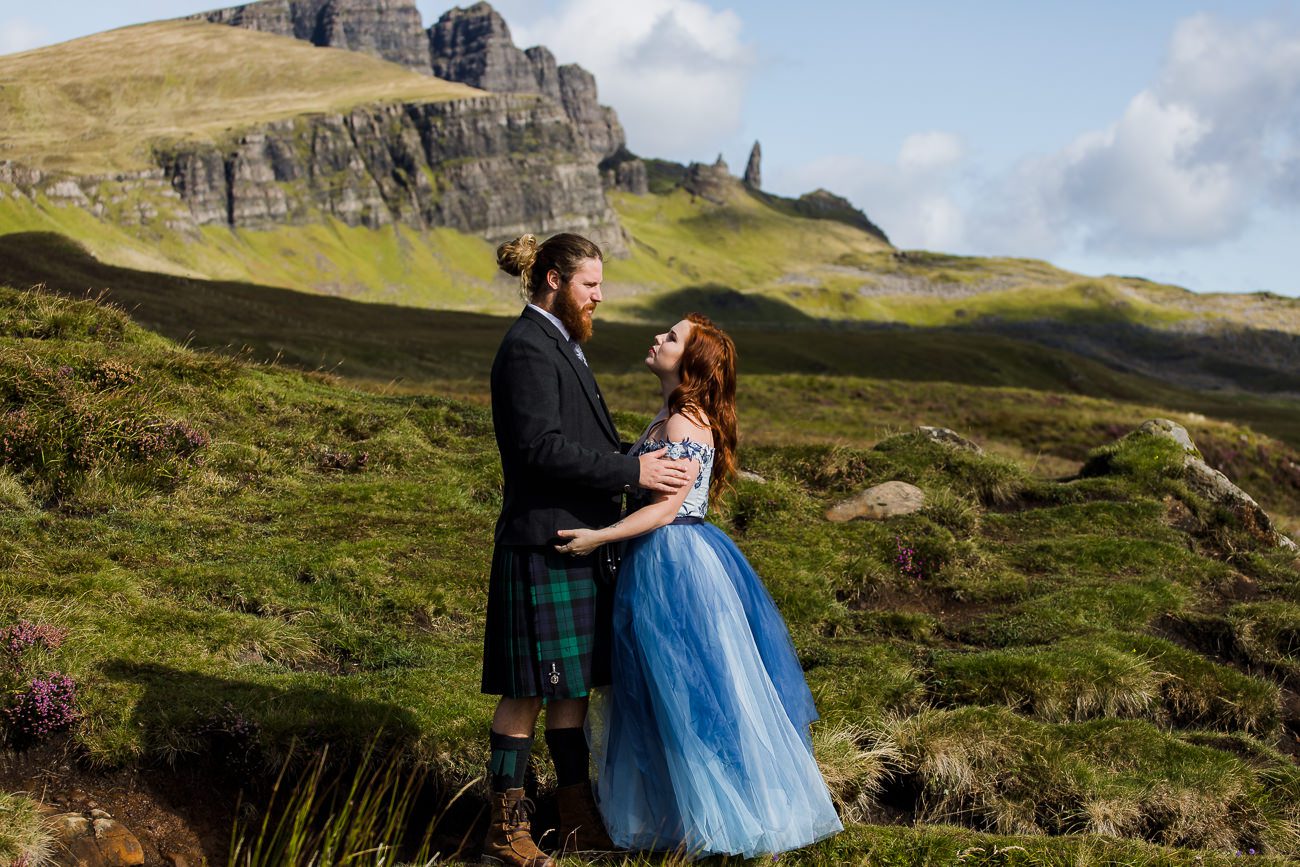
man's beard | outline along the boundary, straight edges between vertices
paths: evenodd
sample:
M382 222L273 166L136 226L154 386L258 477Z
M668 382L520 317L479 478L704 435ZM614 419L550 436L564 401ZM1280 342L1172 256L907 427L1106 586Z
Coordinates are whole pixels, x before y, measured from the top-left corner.
M573 340L582 343L591 337L593 330L593 323L589 312L580 307L572 290L566 287L556 294L552 312L565 326Z

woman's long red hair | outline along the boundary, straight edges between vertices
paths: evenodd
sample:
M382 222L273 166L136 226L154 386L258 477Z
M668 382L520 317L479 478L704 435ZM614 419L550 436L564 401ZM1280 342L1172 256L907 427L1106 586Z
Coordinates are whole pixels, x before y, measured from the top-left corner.
M669 414L681 413L698 425L712 430L715 452L710 487L710 501L714 500L730 482L736 471L736 455L738 432L735 408L737 355L733 340L706 316L698 313L688 313L685 319L693 323L680 360L680 383L668 398Z

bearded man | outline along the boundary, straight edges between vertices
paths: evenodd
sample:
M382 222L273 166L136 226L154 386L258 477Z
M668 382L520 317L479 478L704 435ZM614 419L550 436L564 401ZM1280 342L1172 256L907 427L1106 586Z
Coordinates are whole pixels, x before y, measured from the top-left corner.
M501 696L490 731L489 779L492 792L492 818L484 848L484 862L525 867L547 867L553 863L533 840L523 784L536 722L545 704L547 745L556 768L560 828L553 845L565 852L612 849L596 808L588 774L589 751L583 728L591 688L609 684L611 579L597 563L601 552L575 558L555 551L558 528L606 526L619 518L623 494L635 491L673 492L689 481L683 463L661 460L661 451L633 458L625 453L581 346L592 334L592 313L602 300L603 256L595 243L575 234L558 234L539 245L531 234L501 245L496 254L500 268L519 279L528 304L501 343L491 371L492 417L503 470L503 505L496 529L487 607L482 692Z

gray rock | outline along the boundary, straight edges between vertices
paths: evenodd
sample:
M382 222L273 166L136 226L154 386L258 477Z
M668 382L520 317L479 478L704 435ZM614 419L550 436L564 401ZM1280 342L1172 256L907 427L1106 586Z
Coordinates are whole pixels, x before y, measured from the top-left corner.
M1138 432L1164 437L1172 440L1189 452L1199 455L1198 450L1185 427L1168 419L1158 418L1145 421L1137 428Z
M1134 432L1168 439L1178 444L1186 453L1183 459L1183 479L1193 492L1237 515L1249 532L1263 540L1289 551L1300 552L1300 545L1276 529L1269 515L1252 497L1232 482L1220 471L1210 466L1201 458L1200 453L1185 427L1168 419L1158 418L1145 421Z
M766 484L767 480L759 474L751 471L742 469L738 471L737 476L739 479L759 484Z
M576 129L556 103L534 96L501 94L446 102L358 107L345 114L307 116L270 123L244 133L233 146L191 143L159 149L156 155L185 215L196 227L215 224L254 229L334 217L351 226L379 227L399 222L416 228L446 226L494 240L531 232L575 231L588 235L613 255L626 251L622 230L605 197L601 174Z
M649 191L648 173L645 162L621 147L616 153L603 160L599 166L604 184L607 189L620 189L639 195L646 195Z
M454 8L445 13L428 31L429 51L432 73L438 77L495 92L540 93L533 61L514 44L509 28L504 19L488 3L480 2L464 9Z
M689 165L680 186L692 194L716 204L723 204L726 200L727 191L737 186L736 179L730 174L729 168L720 154L714 164L710 165L694 162Z
M915 486L899 481L890 481L866 489L832 506L825 514L826 519L835 522L844 522L859 518L878 520L901 515L911 514L921 510L925 504L924 492Z
M956 448L972 452L976 454L984 454L983 449L976 443L947 428L928 426L920 426L916 429L917 433L935 442Z
M254 3L189 16L194 19L272 33L311 42L316 45L363 52L426 74L430 72L428 41L415 0L262 0Z
M625 145L625 133L613 109L599 105L595 80L591 73L574 64L558 66L552 53L544 47L536 46L524 51L515 46L507 23L488 3L479 2L465 9L455 8L445 13L429 30L429 50L433 75L494 92L537 93L557 101L578 129L579 136L598 157L609 157Z
M755 141L750 153L742 182L748 187L755 190L761 190L762 185L761 178L761 149L759 141Z

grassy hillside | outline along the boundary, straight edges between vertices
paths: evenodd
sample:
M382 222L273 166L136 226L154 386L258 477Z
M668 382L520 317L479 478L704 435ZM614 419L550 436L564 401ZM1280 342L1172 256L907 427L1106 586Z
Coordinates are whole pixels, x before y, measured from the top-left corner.
M1264 485L1258 493L1268 505L1295 515L1287 466L1300 463L1300 417L1292 400L1179 389L1148 377L1122 373L1077 355L981 331L828 329L787 309L785 326L763 325L767 310L742 293L684 289L658 298L643 324L609 321L603 308L590 350L605 389L618 393L630 407L649 406L654 399L650 378L640 371L650 336L693 308L709 311L736 335L745 379L741 408L748 432L762 440L869 444L895 430L924 422L966 429L1050 470L1074 467L1093 443L1156 413L1200 413L1182 420L1196 433L1222 443L1216 463L1234 475L1244 440L1263 450L1279 484ZM421 310L308 295L252 283L196 280L106 265L62 237L50 234L0 235L0 274L22 288L40 283L74 297L103 292L147 326L175 340L210 349L249 350L251 358L331 371L389 392L441 390L471 401L484 401L486 371L510 317ZM793 428L779 421L792 412L809 423Z
M315 112L337 112L359 104L405 101L438 101L480 95L474 88L425 76L356 52L320 49L300 41L238 28L192 21L169 21L118 29L46 48L0 57L0 134L4 157L32 167L88 174L150 168L152 145L161 140L219 140L244 126Z
M767 481L742 481L715 516L757 566L787 618L823 715L817 746L851 831L788 861L827 864L871 856L881 863L928 863L929 853L969 851L963 863L1003 863L1000 846L1025 845L1044 863L1063 863L1070 853L1189 864L1203 857L1185 847L1300 854L1300 771L1285 752L1295 718L1298 567L1183 488L1174 452L1157 439L1129 437L1085 480L1044 481L1014 461L951 450L904 432L868 446L797 442L812 420L797 411L775 416L765 444L745 444L741 462ZM358 748L382 725L387 745L454 778L478 772L491 702L476 692L489 532L499 504L499 472L485 409L434 395L387 396L352 389L335 379L181 349L109 308L5 289L0 292L0 561L0 621L30 620L70 630L53 661L78 681L83 717L71 737L82 760L109 766L220 753L236 773L282 756L291 738ZM820 513L844 493L891 478L918 483L930 499L923 513L882 523L827 524ZM625 401L611 393L626 435L648 419L646 403ZM878 391L856 406L836 395L822 409L831 418L836 403L866 419ZM814 384L789 380L785 388L815 396ZM947 825L1011 836L982 837Z

